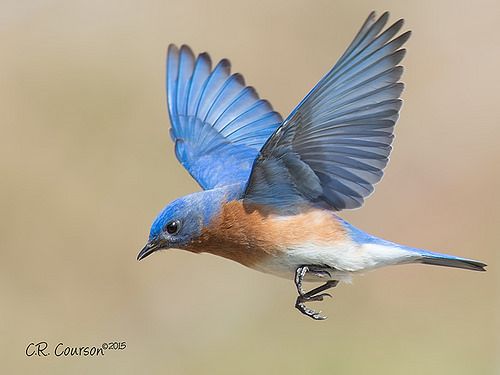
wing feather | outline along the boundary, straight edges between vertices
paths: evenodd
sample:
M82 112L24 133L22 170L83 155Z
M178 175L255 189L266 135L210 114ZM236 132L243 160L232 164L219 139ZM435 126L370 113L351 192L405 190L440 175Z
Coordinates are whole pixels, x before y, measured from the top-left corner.
M182 164L205 190L220 186L247 182L253 162L262 146L282 121L281 116L273 110L268 101L260 100L254 88L246 86L242 74L231 74L230 60L222 59L212 71L210 55L203 53L196 58L190 48L184 45L179 49L172 44L168 49L167 62L167 101L172 128L170 134L175 143L176 156Z
M301 201L321 202L337 210L360 207L367 196L373 192L374 186L382 177L390 156L394 127L399 115L403 85L400 81L403 69L399 64L406 53L402 47L410 36L410 31L397 36L403 25L402 19L384 30L389 16L387 12L377 19L372 12L350 45L335 65L299 104L265 144L255 162L245 193L245 199L255 203L271 205L287 210L300 206ZM283 176L278 182L276 176Z

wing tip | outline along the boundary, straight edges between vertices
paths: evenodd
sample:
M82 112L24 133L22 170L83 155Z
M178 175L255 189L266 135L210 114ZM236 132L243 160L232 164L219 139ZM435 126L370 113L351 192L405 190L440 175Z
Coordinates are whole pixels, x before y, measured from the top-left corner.
M397 20L387 29L395 29L395 33L396 33L403 27L405 23L405 18L401 18ZM384 11L381 15L377 20L377 22L382 22L384 26L387 22L389 18L391 13L388 11ZM372 11L368 17L368 19L375 17L376 13L375 11Z
M366 25L369 21L373 22L376 17L376 13L377 14L375 10L372 10L367 17L365 21L365 23Z
M172 43L170 43L167 48L167 54L166 52L167 59L167 63L170 64L171 64L178 59L179 55L179 49L176 44Z
M218 66L220 66L220 68L227 70L229 74L229 72L231 69L231 63L229 59L225 58L224 58L220 60L217 65L215 69L214 67L214 70L217 69Z
M182 55L187 55L193 58L194 60L194 54L192 50L189 45L185 44L182 44L179 50L179 53Z
M381 15L378 20L382 22L384 23L382 24L385 24L389 18L390 16L390 12L388 11L384 11Z
M400 35L397 39L399 39L401 43L402 44L406 43L411 36L412 35L412 31L410 30L408 30L406 31Z
M237 72L232 75L233 79L237 81L239 85L245 86L245 81L244 76L240 73Z

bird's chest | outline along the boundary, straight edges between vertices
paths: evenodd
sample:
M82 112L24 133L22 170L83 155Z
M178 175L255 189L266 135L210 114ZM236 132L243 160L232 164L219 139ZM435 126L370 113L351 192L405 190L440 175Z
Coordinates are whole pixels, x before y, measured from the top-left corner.
M289 250L300 247L313 250L318 247L341 240L345 237L345 233L331 213L322 211L309 211L296 215L282 216L256 209L250 210L244 207L241 201L234 201L225 205L218 216L203 230L201 235L190 244L187 250L195 252L207 252L233 260L249 267L271 273L280 273L286 269L286 273L298 263L307 264L308 251L300 255L295 255Z
M283 247L277 239L274 231L268 223L264 223L265 219L259 217L255 214L248 214L233 207L230 211L227 208L204 229L199 237L192 241L187 250L199 253L203 252L209 253L227 258L252 268L261 263L270 257L278 257L282 251Z

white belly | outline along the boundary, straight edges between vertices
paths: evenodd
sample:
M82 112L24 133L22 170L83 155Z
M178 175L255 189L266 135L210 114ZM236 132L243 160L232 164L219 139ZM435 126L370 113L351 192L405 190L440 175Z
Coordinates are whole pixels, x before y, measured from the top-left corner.
M394 246L389 246L374 244L364 244L360 245L354 242L347 240L334 244L322 245L311 243L298 246L294 246L289 248L278 256L269 258L264 262L255 267L258 270L267 273L286 278L294 278L295 271L299 266L309 265L324 266L328 268L332 279L344 281L350 281L352 274L359 273L389 265L409 263L415 260L415 255L408 251ZM305 281L321 281L325 279L308 273Z

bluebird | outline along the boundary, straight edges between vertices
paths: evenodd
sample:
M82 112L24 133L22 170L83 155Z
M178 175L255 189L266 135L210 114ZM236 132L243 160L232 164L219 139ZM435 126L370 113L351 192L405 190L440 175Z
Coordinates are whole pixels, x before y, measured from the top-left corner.
M140 260L162 249L176 248L195 253L206 252L232 260L253 269L293 280L298 293L295 306L300 312L316 320L326 319L320 313L308 308L306 302L321 301L328 295L325 291L351 279L352 275L390 265L416 263L483 271L486 264L478 261L401 245L370 235L348 223L337 215L340 210L359 208L381 179L391 151L394 127L399 115L403 85L400 81L403 70L400 64L405 54L404 43L410 38L410 31L399 34L404 22L399 20L386 29L389 13L384 13L378 19L372 11L341 58L284 120L266 100L260 99L254 88L246 85L241 74L230 74L230 62L223 58L213 69L208 53L201 53L196 57L188 46L169 46L167 54L167 102L176 157L204 190L174 200L161 211L152 224L148 242L138 255ZM305 292L303 281L323 282L321 286Z

